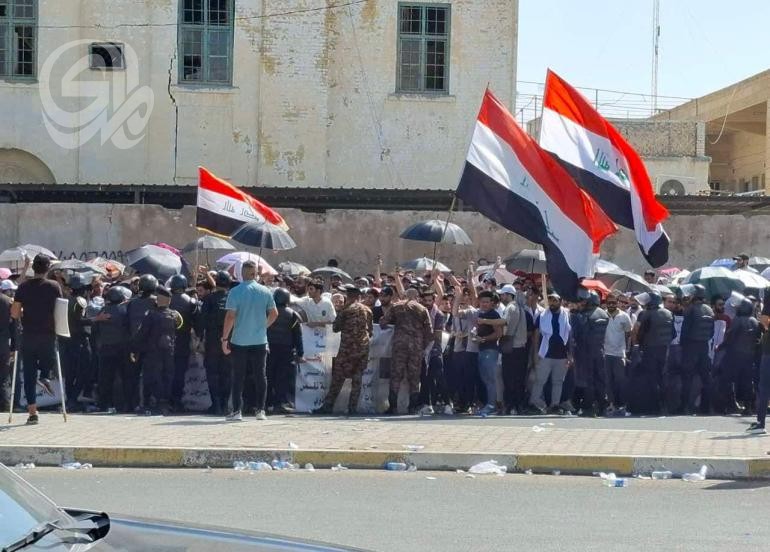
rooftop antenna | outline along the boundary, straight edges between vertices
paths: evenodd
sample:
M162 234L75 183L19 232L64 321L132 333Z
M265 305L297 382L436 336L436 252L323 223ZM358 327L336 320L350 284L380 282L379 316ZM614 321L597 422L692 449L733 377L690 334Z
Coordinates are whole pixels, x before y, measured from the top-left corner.
M659 58L660 30L660 0L653 0L653 21L652 30L653 34L652 39L653 44L652 55L652 72L651 85L652 107L652 115L656 114L658 110L658 80Z

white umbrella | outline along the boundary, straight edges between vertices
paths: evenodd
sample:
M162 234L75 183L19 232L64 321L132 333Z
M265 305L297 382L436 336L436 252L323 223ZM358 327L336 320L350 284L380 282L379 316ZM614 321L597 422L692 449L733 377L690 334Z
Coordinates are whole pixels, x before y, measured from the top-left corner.
M278 271L260 256L254 253L240 251L238 252L231 252L217 260L217 264L221 264L233 269L234 274L240 281L240 276L243 263L247 261L253 261L257 266L259 271L264 274L278 275Z

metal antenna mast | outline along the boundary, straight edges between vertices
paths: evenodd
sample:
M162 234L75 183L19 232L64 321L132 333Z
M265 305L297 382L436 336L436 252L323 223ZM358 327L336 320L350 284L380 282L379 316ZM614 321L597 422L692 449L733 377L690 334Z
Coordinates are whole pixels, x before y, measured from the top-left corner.
M659 57L660 29L660 0L653 0L653 21L652 30L653 34L652 39L653 44L652 55L652 72L651 85L652 107L652 115L657 114L658 92L658 79Z

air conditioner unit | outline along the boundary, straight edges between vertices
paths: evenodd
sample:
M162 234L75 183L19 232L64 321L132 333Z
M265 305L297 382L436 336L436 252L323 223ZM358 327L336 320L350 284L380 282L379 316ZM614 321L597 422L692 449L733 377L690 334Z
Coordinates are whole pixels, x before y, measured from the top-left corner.
M697 195L701 190L701 186L699 186L697 180L693 177L689 176L671 175L660 174L656 176L655 190L658 195Z

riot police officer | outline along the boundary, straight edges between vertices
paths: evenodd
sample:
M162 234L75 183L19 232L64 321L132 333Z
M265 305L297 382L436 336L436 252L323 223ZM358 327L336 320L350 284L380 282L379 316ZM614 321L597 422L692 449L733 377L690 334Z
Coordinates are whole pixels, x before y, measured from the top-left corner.
M290 294L288 290L278 287L273 293L274 300L278 311L278 316L274 323L267 329L269 352L267 359L267 407L272 406L274 413L287 413L294 412L291 399L296 369L295 360L304 356L301 325L302 321L300 316L288 306L290 299Z
M695 284L691 303L684 313L681 334L682 358L682 390L685 403L685 414L695 414L697 396L701 394L701 410L707 410L709 401L709 391L711 387L711 362L709 354L709 343L714 334L714 313L710 306L704 303L706 292L705 288L699 284ZM700 376L701 389L694 385L695 376Z
M128 288L115 286L106 291L106 305L102 312L102 317L95 322L94 327L96 331L96 350L99 360L99 373L98 382L100 409L110 414L116 413L115 402L113 395L114 384L116 373L120 379L123 387L123 396L121 402L125 410L129 410L125 402L131 394L129 385L132 380L129 371L129 328L126 302L131 298L132 294Z
M169 281L169 287L171 291L171 299L170 308L182 315L183 324L177 331L174 352L174 368L171 389L171 400L175 409L182 411L181 400L183 392L185 375L189 364L191 333L194 326L197 322L199 307L198 302L185 293L188 283L187 278L180 274L172 277Z
M608 313L600 308L600 296L594 291L589 291L586 298L584 310L579 314L577 323L574 325L576 378L576 387L583 389L583 416L595 416L599 412L603 412L607 405L606 398L607 379L604 361L604 341L609 319Z
M131 356L127 386L129 393L125 398L127 409L136 408L137 413L143 411L139 405L139 383L144 357L142 343L135 340L140 326L149 310L155 306L154 294L158 286L158 279L149 273L141 276L136 284L139 294L131 299L126 306L126 311L131 342L130 347Z
M754 307L751 301L743 298L736 310L736 316L726 331L723 342L719 347L719 351L726 351L715 375L718 381L717 389L719 408L722 413L737 413L740 409L736 403L736 399L749 408L753 399L752 386L752 376L755 353L761 334L760 323L753 315Z
M68 300L68 321L70 337L62 339L62 364L64 372L66 395L70 411L78 410L78 401L93 402L90 396L93 383L95 378L92 369L91 349L86 328L91 325L91 321L86 316L88 288L91 278L79 273L74 273L69 280L70 296Z
M639 411L653 413L658 411L664 405L665 386L664 381L666 361L669 347L675 335L672 313L666 309L661 307L662 297L657 291L648 292L648 301L644 309L639 315L634 330L634 341L641 347L641 361L632 377L634 381L637 391L634 396L637 400L631 411L635 413Z
M165 415L170 412L169 403L171 379L174 373L174 359L175 343L177 332L183 325L183 319L179 313L170 308L171 298L171 292L165 286L158 286L156 290L156 305L148 311L141 323L134 339L135 343L141 343L144 355L142 364L145 413L161 413Z
M209 413L220 415L226 410L230 391L230 357L223 353L220 340L222 335L226 312L225 308L232 280L229 274L225 271L218 271L215 276L215 289L203 299L200 314L200 324L204 346L204 364L212 405Z

